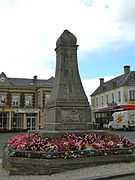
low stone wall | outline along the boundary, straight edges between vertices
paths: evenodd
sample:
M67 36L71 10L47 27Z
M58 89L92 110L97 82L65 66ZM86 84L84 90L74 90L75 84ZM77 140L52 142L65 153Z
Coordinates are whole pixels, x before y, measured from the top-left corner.
M64 171L87 167L105 164L108 164L122 162L131 162L135 161L135 155L134 153L132 154L114 155L100 156L86 157L73 159L41 159L33 158L13 157L8 154L9 153L4 152L2 160L2 165L8 172L9 170L9 175L50 175L56 173L58 173Z

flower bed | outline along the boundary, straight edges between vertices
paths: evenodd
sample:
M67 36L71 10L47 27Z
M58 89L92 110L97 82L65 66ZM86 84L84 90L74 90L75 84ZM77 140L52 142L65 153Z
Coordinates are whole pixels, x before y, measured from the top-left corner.
M47 174L51 174L73 169L92 166L102 164L124 162L128 162L135 161L134 147L134 143L130 142L126 137L112 134L108 133L101 135L93 133L89 134L84 134L81 136L73 134L65 134L59 138L52 139L50 138L43 138L36 134L32 133L28 133L22 135L13 137L7 142L5 146L2 160L2 164L5 169L9 171L10 175L28 175Z
M27 133L22 135L16 136L12 138L8 141L4 147L4 151L11 153L12 156L26 157L47 158L74 158L86 156L99 155L120 154L133 152L134 148L134 143L130 142L125 136L121 136L109 133L102 135L97 134L93 133L89 134L84 134L81 136L73 134L65 134L59 138L53 139L40 137L38 134L32 133Z

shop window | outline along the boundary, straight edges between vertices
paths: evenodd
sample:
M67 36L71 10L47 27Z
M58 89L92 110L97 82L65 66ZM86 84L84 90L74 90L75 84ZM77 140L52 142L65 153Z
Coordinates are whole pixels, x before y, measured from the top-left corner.
M0 130L4 130L8 129L8 113L3 112L1 113L0 114Z
M13 129L22 129L23 115L24 114L18 113L13 113L12 118L12 126L11 124L12 128Z

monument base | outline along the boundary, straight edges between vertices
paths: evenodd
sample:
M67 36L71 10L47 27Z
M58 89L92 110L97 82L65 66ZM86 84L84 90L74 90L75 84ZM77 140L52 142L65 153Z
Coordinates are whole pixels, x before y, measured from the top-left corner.
M71 106L71 103L70 106L65 106L59 107L61 106L48 107L46 110L46 118L45 122L44 129L48 131L64 131L69 130L67 131L78 130L87 130L91 129L90 123L90 109L88 105L85 107L77 105L75 106Z

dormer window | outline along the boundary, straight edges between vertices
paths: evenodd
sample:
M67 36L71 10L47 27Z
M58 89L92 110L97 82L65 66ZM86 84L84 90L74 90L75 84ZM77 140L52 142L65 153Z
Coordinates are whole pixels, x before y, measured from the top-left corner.
M3 71L0 75L0 84L6 84L10 85L10 81L8 77L7 79L7 77Z
M5 80L5 77L0 77L0 82L5 82L6 78Z
M117 82L113 81L112 84L113 82L113 87L114 89L117 85Z
M0 76L0 82L2 82L2 83L6 81L6 76L3 71Z
M134 79L132 79L129 81L129 85L134 85Z

